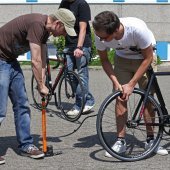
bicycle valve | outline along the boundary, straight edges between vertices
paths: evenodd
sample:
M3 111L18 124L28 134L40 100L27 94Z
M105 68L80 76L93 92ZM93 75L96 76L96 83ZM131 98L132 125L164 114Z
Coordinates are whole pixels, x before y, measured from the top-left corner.
M43 96L42 101L42 131L43 145L43 152L46 153L47 151L47 146L46 131L46 108L45 99Z

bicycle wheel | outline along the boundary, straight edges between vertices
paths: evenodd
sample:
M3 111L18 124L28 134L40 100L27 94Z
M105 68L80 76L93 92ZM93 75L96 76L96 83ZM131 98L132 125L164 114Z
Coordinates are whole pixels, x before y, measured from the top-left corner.
M38 90L38 86L36 81L34 75L32 75L31 82L31 87L32 97L34 102L34 106L35 105L37 109L41 110L42 108L42 98ZM47 96L46 99L46 108L49 102L49 96ZM46 80L46 86L49 87L48 82L48 80Z
M82 111L84 107L84 92L82 83L78 75L73 71L68 71L65 77L64 73L60 80L58 88L58 98L59 106L64 116L67 120L72 121L72 122L77 120L80 118ZM78 95L81 99L80 108L79 113L74 116L68 116L67 113L69 111L72 109L76 102L76 92L78 89L79 93Z
M115 114L115 109L116 99L121 96L121 92L117 92L112 94L105 99L100 108L98 113L97 122L97 132L101 143L105 150L109 153L114 157L123 161L135 161L143 159L149 156L159 144L162 136L163 134L163 119L162 112L159 106L152 96L148 96L148 98L147 103L151 103L153 114L154 112L156 116L150 117L150 124L148 120L147 123L144 120L144 116L142 116L140 120L139 117L142 105L142 102L139 105L139 101L144 101L143 100L144 96L144 92L139 89L135 89L131 95L130 96L127 105L128 110L127 111L128 113L126 125L126 134L125 138L126 144L126 151L123 153L118 153L113 150L112 147L117 140L117 130ZM146 125L148 129L149 128L152 128L154 132L154 137L155 139L153 144L147 150L145 147L145 142L147 137L146 130ZM155 123L153 123L153 117L155 117ZM149 118L145 116L145 120Z

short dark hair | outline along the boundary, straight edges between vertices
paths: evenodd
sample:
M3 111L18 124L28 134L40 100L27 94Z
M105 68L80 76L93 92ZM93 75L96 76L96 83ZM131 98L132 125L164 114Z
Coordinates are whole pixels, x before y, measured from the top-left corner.
M103 31L107 33L108 34L112 34L116 29L120 27L120 21L118 17L114 12L110 11L104 11L95 16L93 23L92 21L93 28L97 31Z

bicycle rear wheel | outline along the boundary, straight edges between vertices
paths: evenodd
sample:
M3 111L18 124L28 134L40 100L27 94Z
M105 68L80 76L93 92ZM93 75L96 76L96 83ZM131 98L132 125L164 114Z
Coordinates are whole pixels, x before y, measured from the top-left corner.
M59 106L62 112L62 113L67 120L72 121L72 122L77 120L80 118L82 111L84 107L84 93L83 86L81 80L77 74L73 71L68 71L65 77L64 73L60 80L58 88L58 98ZM79 113L73 116L71 116L67 115L67 112L71 110L75 104L76 102L76 94L77 89L79 92L79 98L81 95L81 100Z
M33 74L32 76L31 81L31 90L32 96L34 103L35 107L40 110L42 109L42 97L39 92L38 90L38 86L35 78ZM46 108L49 102L49 96L47 96L46 99ZM46 80L46 86L49 87L48 82L48 80Z
M135 161L143 159L149 156L159 144L162 136L163 134L163 119L162 112L159 106L152 96L148 96L147 104L148 102L151 104L153 113L155 113L155 116L151 117L150 122L149 124L149 121L145 122L144 120L144 116L141 117L141 120L139 120L139 115L141 110L142 104L142 102L139 105L139 101L144 101L143 100L144 96L144 92L138 89L135 89L129 98L127 105L128 109L128 118L126 124L126 134L125 138L126 142L126 151L123 153L118 153L113 150L112 147L117 140L117 130L115 113L115 109L116 99L121 96L121 92L118 92L114 93L107 97L100 107L97 118L97 132L102 145L107 152L114 157L123 161ZM146 130L146 126L154 129L154 138L155 138L154 142L151 146L151 147L147 149L145 148L145 144L147 136ZM153 117L155 117L155 123L153 123ZM150 118L145 116L145 120Z

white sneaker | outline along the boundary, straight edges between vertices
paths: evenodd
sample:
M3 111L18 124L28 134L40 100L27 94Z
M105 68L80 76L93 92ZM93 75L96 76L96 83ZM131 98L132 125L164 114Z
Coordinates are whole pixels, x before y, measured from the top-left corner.
M0 165L5 163L5 159L0 156Z
M120 141L117 141L112 147L113 150L118 153L122 153L126 151L126 141L124 144ZM106 150L105 155L107 157L112 157L112 155L110 155Z
M153 151L157 154L162 155L168 155L168 151L164 148L160 146L159 146ZM145 146L145 150L149 149L152 145L154 141L155 140L150 140L150 141L148 144L146 141Z
M83 113L90 111L94 106L95 105L89 106L91 105L85 105L83 111Z
M78 106L74 106L71 110L67 112L67 115L70 116L77 116L79 114L80 110Z

